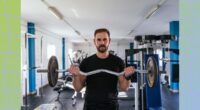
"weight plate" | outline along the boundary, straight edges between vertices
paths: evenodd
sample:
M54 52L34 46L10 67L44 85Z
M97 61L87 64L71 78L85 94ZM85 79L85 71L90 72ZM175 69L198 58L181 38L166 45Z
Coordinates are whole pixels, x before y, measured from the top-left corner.
M58 78L58 70L57 72L58 68L58 62L56 57L55 56L51 56L51 57L48 63L48 81L50 86L53 87L57 84Z
M158 77L158 71L159 73L158 68L158 66L156 61L154 57L149 57L147 63L147 80L149 87L154 87L152 86L156 85Z

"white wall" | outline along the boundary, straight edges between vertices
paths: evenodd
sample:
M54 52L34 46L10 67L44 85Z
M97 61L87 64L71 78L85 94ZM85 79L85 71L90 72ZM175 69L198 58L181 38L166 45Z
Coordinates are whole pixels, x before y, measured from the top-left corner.
M35 64L36 66L40 66L40 68L47 68L49 58L48 60L47 55L47 46L50 45L55 45L56 51L56 56L58 60L60 70L61 68L62 70L62 37L59 36L49 32L47 32L36 26L35 25L36 30L35 49ZM21 25L21 63L22 69L21 79L22 95L25 95L25 77L27 76L28 81L28 71L23 71L23 68L26 63L25 62L27 61L27 65L28 64L28 60L26 60L28 58L28 53L26 58L25 50L25 33L27 30L27 28L25 24ZM39 73L36 72L36 88L40 88L40 87L45 85L48 84L47 74ZM66 43L65 50L66 54L65 52L66 68L70 67L69 66L69 61L67 56L68 52L68 48L73 48L73 46L71 42L66 38L65 43ZM41 37L43 37L42 40L42 51L41 50ZM42 76L42 86L41 83L41 74ZM27 90L29 93L29 87L27 83L28 88L27 86L28 90ZM41 55L41 51L42 53L42 57ZM28 67L28 65L26 66ZM61 73L60 75L62 75Z
M68 55L70 52L70 48L73 52L74 46L69 40L68 42L66 38L65 49L66 49L65 51L66 53L65 54L65 58L66 62L65 60L66 64L66 68L69 68L71 64L70 60L69 59Z

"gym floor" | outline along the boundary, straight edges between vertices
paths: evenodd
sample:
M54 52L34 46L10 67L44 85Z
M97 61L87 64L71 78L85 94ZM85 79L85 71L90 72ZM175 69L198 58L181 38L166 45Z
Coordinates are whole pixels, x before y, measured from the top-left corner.
M69 89L67 89L61 92L60 97L60 102L56 101L58 95L57 91L54 91L52 87L47 86L43 88L43 95L41 96L28 96L28 110L32 110L41 105L42 104L56 104L58 108L58 110L82 110L84 102L84 99L81 98L81 94L78 94L77 101L75 106L72 106L73 101L72 98L71 98L74 92L73 90ZM170 92L166 85L162 85L161 87L162 95L162 110L179 110L179 94ZM119 100L120 108L119 110L134 110L134 98L130 98L128 99L121 99ZM129 89L128 93L127 91L128 96L133 97L134 95L134 89ZM25 101L25 98L24 99Z

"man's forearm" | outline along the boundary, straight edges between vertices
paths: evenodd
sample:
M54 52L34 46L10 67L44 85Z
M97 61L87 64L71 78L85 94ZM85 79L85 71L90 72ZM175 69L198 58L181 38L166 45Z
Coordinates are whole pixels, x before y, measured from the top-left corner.
M131 82L130 80L126 80L123 76L120 76L119 79L119 86L122 91L127 91Z
M83 76L74 76L73 80L73 84L75 91L79 92L84 86L85 80L84 82L84 78L81 77Z

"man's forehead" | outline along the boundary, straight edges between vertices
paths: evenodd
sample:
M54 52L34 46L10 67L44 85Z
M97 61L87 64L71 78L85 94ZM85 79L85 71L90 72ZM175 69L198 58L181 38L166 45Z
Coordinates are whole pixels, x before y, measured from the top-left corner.
M109 38L108 34L105 32L100 32L102 33L97 33L95 37L96 38Z

